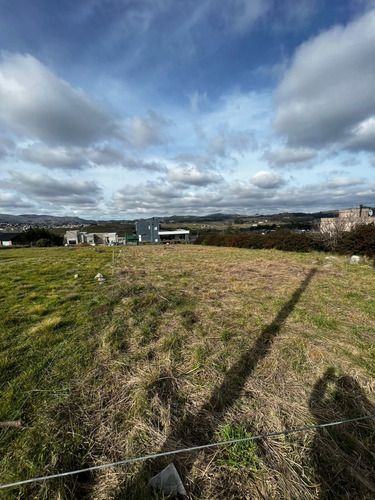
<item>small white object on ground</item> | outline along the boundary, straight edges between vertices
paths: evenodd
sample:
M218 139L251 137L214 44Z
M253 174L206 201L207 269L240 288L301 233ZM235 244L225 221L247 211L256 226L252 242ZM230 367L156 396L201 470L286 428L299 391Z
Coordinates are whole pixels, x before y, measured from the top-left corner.
M78 276L80 275L76 274L74 276L75 279L79 277Z
M103 278L103 275L100 273L99 273L95 276L94 280L95 279Z
M187 495L186 491L184 487L181 479L173 463L171 463L157 475L150 479L149 484L156 489L160 489L167 494L179 494L185 496Z
M361 259L360 258L359 256L353 255L350 259L350 264L359 264Z

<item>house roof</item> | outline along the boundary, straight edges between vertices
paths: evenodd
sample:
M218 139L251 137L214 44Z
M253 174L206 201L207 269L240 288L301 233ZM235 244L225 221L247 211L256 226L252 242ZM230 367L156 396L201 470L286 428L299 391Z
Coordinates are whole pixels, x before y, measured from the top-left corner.
M9 232L7 233L0 233L0 241L9 241L21 235L21 233Z

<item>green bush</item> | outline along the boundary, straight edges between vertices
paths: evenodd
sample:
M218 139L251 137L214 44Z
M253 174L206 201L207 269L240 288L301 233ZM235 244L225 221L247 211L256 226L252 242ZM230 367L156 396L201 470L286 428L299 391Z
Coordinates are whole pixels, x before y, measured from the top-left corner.
M47 247L51 246L51 242L50 240L46 238L43 238L36 241L36 246L39 247Z
M342 234L338 241L336 251L341 254L355 254L367 256L372 260L375 256L375 225L371 224L372 225L365 225L359 226L353 230Z
M40 246L62 246L64 240L63 236L55 233L44 228L29 228L21 234L21 240L22 244L28 244ZM48 245L37 245L37 242L41 240L46 240L50 241Z

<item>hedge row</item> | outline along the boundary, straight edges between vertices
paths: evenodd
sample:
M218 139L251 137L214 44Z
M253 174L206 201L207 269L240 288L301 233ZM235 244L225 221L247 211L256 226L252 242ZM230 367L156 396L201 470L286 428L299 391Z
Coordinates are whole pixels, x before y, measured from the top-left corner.
M349 232L342 233L334 238L330 238L325 235L317 233L295 233L289 230L281 230L265 234L240 234L236 235L224 234L214 234L198 237L195 243L205 245L232 247L256 249L276 249L284 251L307 252L315 250L320 251L334 252L345 255L350 255L354 254L366 256L370 258L375 258L375 225L363 225Z

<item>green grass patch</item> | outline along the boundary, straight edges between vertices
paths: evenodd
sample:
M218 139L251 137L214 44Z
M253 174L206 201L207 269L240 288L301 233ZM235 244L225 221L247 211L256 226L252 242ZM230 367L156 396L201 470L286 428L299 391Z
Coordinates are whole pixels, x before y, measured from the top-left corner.
M261 461L257 453L257 444L253 441L244 441L233 444L230 444L225 446L222 451L222 457L220 460L222 464L227 465L231 468L235 469L246 468L252 471L258 471L261 466ZM242 427L237 425L226 424L220 431L220 439L223 441L229 441L251 437L251 434Z

